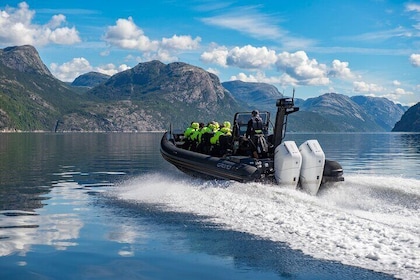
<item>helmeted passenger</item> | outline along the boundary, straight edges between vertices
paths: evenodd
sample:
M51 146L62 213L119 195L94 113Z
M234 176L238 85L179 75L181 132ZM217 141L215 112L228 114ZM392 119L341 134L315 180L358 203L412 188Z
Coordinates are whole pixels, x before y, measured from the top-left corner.
M198 130L199 126L199 123L197 122L191 122L190 126L184 131L184 148L187 149L191 149L191 147L193 143L191 137L196 130Z
M184 131L184 136L185 138L189 138L199 127L199 123L195 122L191 122L190 126Z
M214 155L219 156L224 155L231 149L232 135L230 127L230 122L224 122L221 128L217 131L214 134L210 139L210 143L212 144L212 149L211 154Z
M203 127L199 136L199 150L204 153L209 153L211 145L210 140L210 139L214 134L216 130L217 132L216 126L214 122L210 122L207 126Z
M223 124L223 126L219 129L223 131L225 135L232 135L231 123L229 121L225 121Z
M191 150L196 151L198 151L197 150L199 143L199 139L201 135L202 131L205 126L203 122L199 123L199 128L194 131L191 135L190 138L193 143L192 142Z

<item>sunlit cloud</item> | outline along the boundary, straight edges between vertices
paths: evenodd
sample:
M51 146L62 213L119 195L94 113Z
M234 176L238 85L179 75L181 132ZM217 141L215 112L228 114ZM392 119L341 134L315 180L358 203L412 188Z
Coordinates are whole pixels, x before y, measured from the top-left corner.
M410 57L410 63L415 67L420 67L420 54L412 54Z
M381 96L396 102L397 101L401 100L402 98L406 96L410 96L414 94L414 93L410 91L406 91L405 89L401 88L397 88L391 92L388 93Z
M206 63L216 64L223 67L232 67L254 71L258 71L259 75L250 74L248 75L242 72L237 75L231 76L231 80L235 78L244 81L274 83L284 85L327 85L331 83L332 78L336 79L349 80L355 79L356 77L349 67L349 63L334 59L330 66L319 62L315 59L311 58L303 51L298 51L293 53L287 52L278 53L266 47L256 47L248 45L243 47L234 47L230 49L223 46L214 46L214 48L208 50L201 55L201 60ZM266 76L263 71L274 69L281 74L275 75L271 78Z
M78 58L74 58L70 61L64 63L60 65L53 63L50 65L50 69L53 74L57 78L62 81L70 82L74 81L74 79L83 74L93 71L109 75L111 76L119 72L124 71L131 68L125 64L120 64L122 65L117 66L111 63L99 66L93 67L87 59L83 57Z
M108 28L102 39L110 46L128 50L136 50L142 53L144 59L158 59L165 62L176 61L178 60L177 53L185 51L197 50L200 46L201 38L199 37L193 38L189 35L174 35L170 38L163 38L160 40L154 40L149 38L140 27L136 25L132 17L125 19L121 18L117 20L115 25L106 27Z
M326 85L330 82L327 76L328 71L326 65L318 63L315 59L310 59L304 51L299 51L294 53L282 52L280 55L279 53L276 65L279 70L283 71L292 78L299 80L300 84L311 85Z
M130 17L127 19L119 19L116 21L116 25L108 27L105 35L104 40L111 45L124 49L136 49L140 51L156 51L159 45L158 41L151 40L144 34L143 30L138 27L133 21L134 20Z
M235 47L231 49L228 53L226 60L227 65L232 65L240 68L251 69L255 69L266 68L270 67L276 63L277 59L275 51L267 49L266 47L261 47L259 48L248 45L243 47Z
M412 11L420 13L420 4L412 3L407 3L406 6L406 10L410 12L412 12Z
M355 76L351 71L349 67L348 68L349 64L348 62L342 62L339 60L335 59L334 61L333 59L332 65L328 73L329 76L332 77L336 77L346 79L353 79Z
M353 88L354 92L361 93L375 93L382 92L385 90L382 86L372 83L367 83L363 81L357 81L353 82Z
M66 18L63 14L54 15L49 22L43 25L34 24L33 20L35 16L35 11L29 9L29 5L25 2L21 2L17 8L7 7L4 10L0 10L0 44L9 45L23 45L28 44L36 46L43 46L49 44L71 45L81 41L79 34L75 27L69 27L65 26L66 22Z
M227 67L227 59L229 52L228 48L223 46L217 46L207 51L205 51L205 52L201 54L200 58L203 62L208 63L216 64L223 67Z
M400 86L401 84L401 82L397 80L395 80L391 83L395 86Z

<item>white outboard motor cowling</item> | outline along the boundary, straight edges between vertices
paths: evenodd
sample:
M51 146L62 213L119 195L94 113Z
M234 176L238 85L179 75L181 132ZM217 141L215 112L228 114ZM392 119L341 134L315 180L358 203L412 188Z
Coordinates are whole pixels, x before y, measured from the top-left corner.
M299 180L299 176L301 168L302 162L302 157L296 144L294 141L285 141L277 146L275 150L274 161L275 177L278 184L284 187L292 189L296 189Z
M300 183L303 190L308 193L312 195L316 195L319 189L322 179L325 162L325 155L320 145L317 140L308 140L299 146L299 150L302 157L302 163L300 175Z

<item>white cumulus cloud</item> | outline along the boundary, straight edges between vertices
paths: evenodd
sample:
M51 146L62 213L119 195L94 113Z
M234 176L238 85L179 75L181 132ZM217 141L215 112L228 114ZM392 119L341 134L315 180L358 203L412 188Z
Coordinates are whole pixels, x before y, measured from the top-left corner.
M391 83L395 86L400 86L401 84L401 82L397 80L395 80Z
M187 35L180 36L174 35L173 37L169 38L163 38L162 41L162 47L164 48L180 50L193 50L198 48L200 43L201 39L199 36L194 39L193 40L191 36Z
M132 18L130 17L127 19L119 19L116 21L116 25L108 27L104 39L109 44L125 49L137 49L141 51L153 51L157 50L159 43L156 41L150 40L138 26L134 23Z
M411 54L410 59L411 64L415 67L420 67L420 54Z
M373 83L367 83L363 81L357 81L353 82L353 89L355 92L366 93L374 93L383 92L385 89L383 87Z
M292 78L298 80L300 84L307 85L326 85L331 82L327 76L327 66L324 64L320 64L314 59L309 59L307 55L304 51L298 51L294 53L283 52L279 55L276 64L279 70L283 71Z
M329 71L329 76L333 77L337 77L345 79L352 79L354 78L354 74L353 74L348 66L349 66L349 63L347 62L341 62L340 60L334 59L336 60L333 60L331 68Z
M235 47L228 52L227 59L227 65L234 66L241 68L248 69L255 69L266 68L270 67L275 64L277 59L275 51L267 49L266 47L261 47L259 48L248 45L243 47Z
M53 75L62 81L68 82L72 82L76 78L81 75L93 71L98 72L112 76L117 73L131 68L124 64L119 66L115 66L115 65L111 63L95 67L91 65L87 59L83 57L74 58L70 61L60 65L55 63L50 64L50 69Z
M202 53L200 58L203 62L216 64L225 67L227 67L227 59L229 51L226 47L222 46L217 46L206 52Z
M382 96L396 102L400 100L404 97L406 96L410 96L414 94L414 93L410 91L406 91L405 89L401 88L396 88L395 90L384 95Z
M7 45L21 45L28 44L36 46L43 46L51 43L67 45L80 42L81 40L75 27L62 26L66 23L66 17L61 14L53 16L49 22L43 25L34 24L32 22L35 15L35 11L29 9L29 5L25 2L18 4L18 8L6 7L6 10L0 10L0 44Z
M257 82L261 83L278 84L282 84L283 82L283 77L268 77L262 72L257 71L256 74L252 74L248 75L242 72L237 75L231 76L230 80L240 80L246 82Z
M406 10L409 11L419 12L420 14L420 4L411 3L407 3L406 6Z
M284 85L327 85L331 83L331 78L346 80L351 80L356 78L354 74L349 67L349 63L334 59L330 66L319 62L315 59L311 58L303 51L298 51L293 53L285 52L278 54L273 50L266 47L256 47L249 45L241 47L236 46L230 49L224 46L220 46L214 45L208 50L202 53L200 59L206 63L216 64L225 67L235 67L259 72L259 75L241 73L230 78L232 79L236 78L245 81L252 81L278 83ZM265 74L261 75L262 71L269 70L275 67L281 74L268 77Z
M175 55L179 52L198 49L201 41L200 37L193 38L189 35L174 35L170 38L163 38L160 40L153 40L148 37L139 26L136 25L132 17L127 18L129 19L123 19L121 18L117 20L115 25L108 27L103 39L107 43L112 46L124 49L128 49L137 50L143 53L143 59L158 59L166 62L170 61L179 60Z

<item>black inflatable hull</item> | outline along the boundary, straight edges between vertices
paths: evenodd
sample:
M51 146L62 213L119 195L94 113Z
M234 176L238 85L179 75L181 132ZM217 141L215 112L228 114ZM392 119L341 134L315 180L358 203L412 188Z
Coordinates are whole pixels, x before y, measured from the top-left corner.
M238 156L226 158L215 157L187 150L177 147L170 133L166 132L163 136L161 142L161 153L163 158L185 173L195 176L206 178L212 178L228 180L233 180L243 182L257 181L261 179L261 172L255 165L255 160L251 158Z

